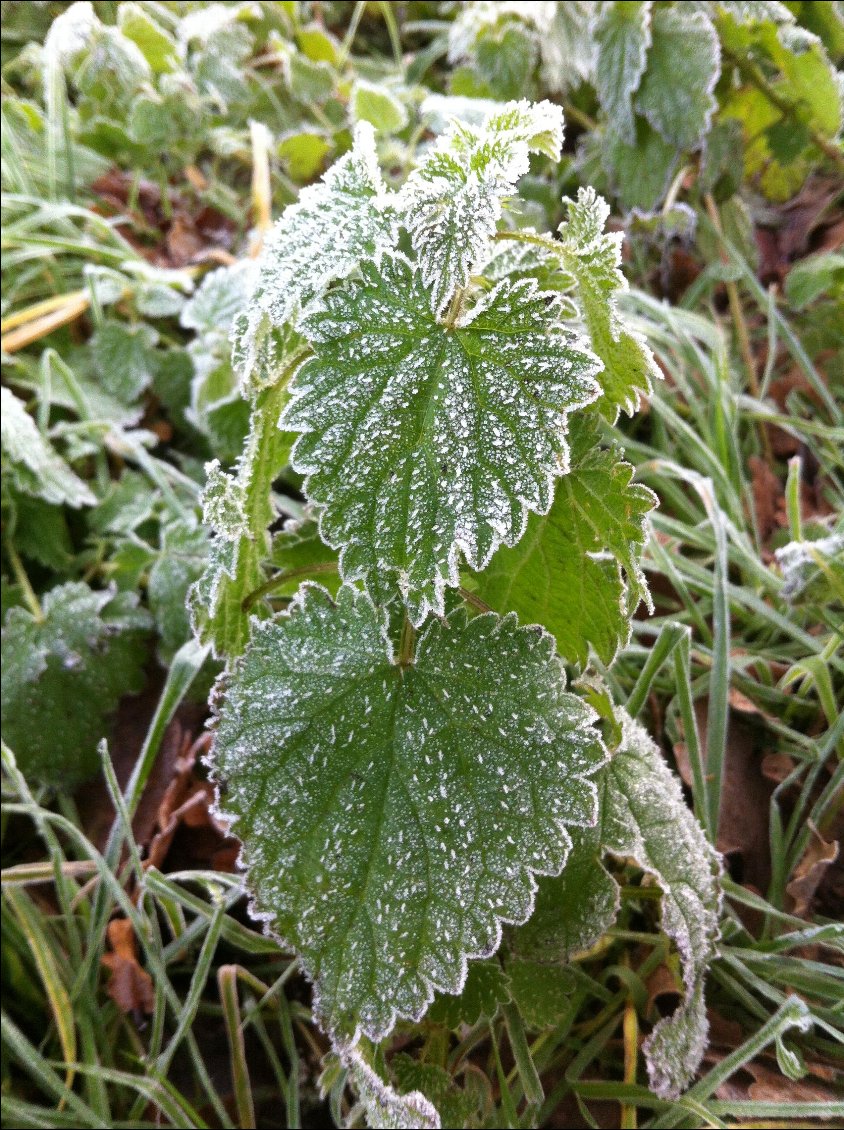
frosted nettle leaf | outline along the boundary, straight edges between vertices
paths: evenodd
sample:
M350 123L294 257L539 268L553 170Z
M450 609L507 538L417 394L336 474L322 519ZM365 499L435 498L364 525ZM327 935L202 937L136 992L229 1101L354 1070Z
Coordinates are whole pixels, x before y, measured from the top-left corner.
M259 392L275 383L303 352L306 343L289 322L280 327L273 324L268 314L256 305L238 314L233 323L231 333L231 363L238 380L242 394L251 400Z
M216 656L234 657L242 652L249 637L250 614L244 602L264 582L263 563L269 552L268 528L277 517L272 497L272 483L289 458L288 437L277 428L277 421L287 395L284 385L263 390L255 399L249 435L235 475L223 472L216 460L206 465L207 482L203 497L204 521L214 530L205 571L190 590L189 601L193 628L201 642L212 644ZM250 611L258 616L269 614L265 604L258 604Z
M567 413L595 399L597 359L554 323L556 303L529 281L498 284L450 329L431 314L430 295L418 271L400 257L383 259L381 269L365 263L360 278L331 293L303 327L316 353L296 374L282 425L303 433L294 446L293 465L307 476L304 491L321 509L321 535L331 546L340 547L342 576L379 586L398 583L416 625L432 610L443 612L443 586L459 584L458 557L461 550L473 569L482 569L499 543L514 544L524 531L527 510L546 511L551 504L554 478L565 469Z
M630 415L636 410L639 393L649 394L654 380L661 375L651 352L642 336L626 328L618 312L616 302L617 294L627 289L627 282L620 269L622 233L605 233L604 228L610 208L591 188L579 188L577 201L565 198L570 218L560 226L564 267L575 277L578 296L593 348L605 366L598 377L607 401L612 408L620 408Z
M470 961L465 983L459 996L439 992L427 1013L427 1019L455 1030L463 1023L473 1026L483 1017L490 1020L496 1015L499 1004L510 1001L509 979L498 959Z
M549 635L490 614L468 620L461 609L446 621L431 620L419 636L412 664L402 665L393 658L380 615L366 595L344 585L334 604L325 590L307 584L288 613L253 627L252 641L220 689L213 769L222 791L220 803L244 845L244 861L256 907L298 953L315 986L315 1013L336 1043L352 1044L361 1030L376 1041L390 1032L398 1016L419 1018L437 990L458 994L465 983L467 956L489 956L499 945L501 921L522 922L531 912L535 887L533 873L559 873L571 843L566 826L588 826L597 818L597 795L591 778L605 760L590 708L565 691L565 676Z
M631 144L609 130L601 141L601 162L623 207L628 210L636 209L647 211L655 209L663 200L679 164L680 154L676 145L666 140L642 118L637 116L635 141Z
M490 1087L485 1077L471 1070L461 1070L464 1082L462 1087L458 1085L453 1075L434 1063L423 1061L407 1053L399 1052L390 1056L390 1070L399 1091L404 1095L412 1091L420 1092L435 1106L444 1127L459 1127L479 1125L480 1113L490 1108Z
M705 133L717 104L713 91L720 74L720 47L716 31L708 15L701 11L685 11L683 4L669 8L656 7L652 21L652 42L648 52L647 67L636 97L636 107L665 140L685 150L696 148Z
M231 265L218 268L206 274L198 288L182 310L179 323L185 328L191 329L200 334L227 334L237 316L245 306L254 283L256 268L255 260L244 260Z
M604 4L595 22L594 33L598 46L594 80L599 100L608 120L609 128L630 143L635 142L635 126L631 98L638 88L645 69L648 49L651 43L651 2L612 2Z
M56 505L63 504L76 508L95 505L97 500L87 484L74 473L39 430L23 404L5 385L0 392L2 407L0 414L0 439L5 466L7 459L10 477L21 492Z
M400 131L407 125L408 119L407 109L401 100L385 85L372 83L360 77L355 81L351 94L350 107L355 121L367 121L376 129L385 133L395 133Z
M793 23L795 18L786 5L775 0L718 0L717 7L728 13L741 22L765 22L769 21L778 24Z
M108 393L124 404L132 404L152 383L156 361L157 332L146 324L130 325L114 320L105 320L91 339L90 347L94 364L99 373L101 385Z
M169 662L176 651L191 635L190 619L186 599L189 588L201 575L207 563L208 549L208 537L205 530L181 520L163 528L161 538L161 550L149 573L148 596L150 609L155 619L160 639L159 654L163 661Z
M598 5L592 0L567 0L567 3L555 3L549 6L552 10L552 19L545 24L539 23L542 63L542 77L549 90L563 93L593 76L596 59L596 44L591 22ZM533 14L543 6L532 2L526 8Z
M662 887L662 927L676 945L682 962L685 997L673 1014L659 1022L643 1046L651 1087L661 1098L674 1098L687 1086L702 1060L708 1028L705 1011L704 982L707 969L714 956L718 932L720 860L686 805L678 781L643 728L623 714L623 741L605 770L601 841L607 850L621 857L632 857Z
M791 542L775 551L775 557L782 573L784 583L781 593L783 599L790 601L799 597L832 600L837 596L838 600L844 599L844 530L816 540Z
M37 620L27 608L12 608L2 633L2 729L4 739L12 748L24 773L59 788L72 788L95 773L100 765L96 743L107 734L110 718L122 695L136 693L143 687L146 652L143 640L150 626L149 614L137 607L137 596L112 590L95 592L83 583L65 583L48 592L43 600L43 620Z
M594 828L574 831L572 835L573 846L563 872L559 876L539 878L534 912L527 923L509 932L509 946L515 954L536 963L557 964L566 963L595 944L615 922L620 903L620 887L602 864L601 830L599 825Z
M486 571L477 578L477 594L495 610L515 611L523 622L538 622L556 637L560 653L570 662L587 663L589 643L604 663L611 663L619 647L628 642L630 618L641 598L648 600L647 584L637 559L646 538L646 517L658 501L648 487L632 483L633 466L619 459L616 452L599 448L594 430L579 424L573 446L571 471L559 480L553 505L547 515L531 515L525 535L515 547L499 549Z
M234 540L244 535L248 528L245 492L244 484L231 475L223 471L218 460L214 460L205 464L206 483L202 495L203 521L214 530L216 535L227 540Z
M266 313L274 326L281 327L290 321L332 281L345 276L355 269L362 258L377 258L393 245L395 232L394 219L377 159L373 127L367 122L360 122L355 129L355 146L329 169L318 184L303 189L297 202L287 208L268 236L258 267L258 278L249 309L255 304ZM254 332L261 332L261 321L253 316Z
M355 1048L342 1057L363 1105L368 1126L376 1130L437 1130L442 1126L439 1114L431 1102L419 1090L401 1095L381 1078L365 1061Z
M561 108L548 102L535 103L513 102L491 112L479 128L456 121L436 143L425 161L410 176L399 194L399 203L426 285L431 288L430 302L435 313L441 313L456 289L466 286L473 266L483 259L501 216L504 199L512 194L517 180L529 169L529 152L541 152L558 161L563 138L563 117Z

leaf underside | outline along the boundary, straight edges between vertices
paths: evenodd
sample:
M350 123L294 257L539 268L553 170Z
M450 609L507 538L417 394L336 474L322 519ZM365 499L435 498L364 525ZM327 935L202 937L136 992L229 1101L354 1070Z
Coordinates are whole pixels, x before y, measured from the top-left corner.
M258 912L295 948L315 986L315 1013L338 1044L352 1043L361 1029L375 1041L388 1034L398 1016L419 1018L438 989L457 994L466 980L466 957L490 955L498 945L502 921L523 922L533 907L534 873L557 874L565 863L571 841L565 825L588 826L596 820L596 793L591 778L605 759L591 709L565 691L564 674L548 634L490 614L467 620L464 612L428 624L418 638L414 663L406 668L394 662L378 613L367 596L344 585L334 604L325 590L308 584L289 613L255 626L251 643L221 692L214 761L223 810L235 821Z

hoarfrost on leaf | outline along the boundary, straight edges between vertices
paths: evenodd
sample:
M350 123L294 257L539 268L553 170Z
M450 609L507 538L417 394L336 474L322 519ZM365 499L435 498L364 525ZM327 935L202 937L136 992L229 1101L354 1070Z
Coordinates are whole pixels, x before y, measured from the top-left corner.
M350 1049L342 1058L357 1091L366 1116L367 1124L374 1130L440 1130L442 1124L439 1113L430 1101L418 1090L402 1095L383 1080L366 1062L357 1049Z
M647 394L651 391L652 381L661 375L651 352L642 336L626 328L617 309L616 295L627 289L627 282L620 269L622 233L605 233L604 229L609 213L609 205L591 188L579 188L576 201L567 198L563 201L568 205L568 220L560 226L564 267L575 277L578 296L592 345L605 367L597 376L609 405L632 415L637 406L639 393Z
M591 778L606 760L591 708L565 691L565 676L549 635L535 628L520 628L514 616L481 615L469 621L462 609L445 621L430 620L418 637L413 663L395 661L380 614L366 595L344 585L334 603L324 589L307 584L289 612L253 626L252 642L220 687L213 767L225 810L244 846L243 858L257 909L296 950L315 985L315 1013L339 1047L352 1045L361 1030L376 1041L390 1032L398 1016L419 1018L437 990L458 994L465 982L467 957L489 955L499 946L501 921L522 922L534 906L534 873L557 874L566 862L571 840L565 826L590 826L597 818L597 793Z
M317 184L303 189L297 202L287 208L270 233L259 261L257 282L250 303L266 313L274 326L281 327L290 321L331 282L350 273L364 257L376 259L394 243L395 223L378 163L373 128L368 122L359 122L355 129L353 149L334 164ZM260 329L260 320L255 320L255 327Z
M558 300L537 290L533 280L500 283L450 328L431 314L430 294L420 274L402 257L386 257L379 268L363 263L360 277L328 295L303 327L316 352L296 374L281 425L302 433L293 449L293 466L307 476L304 491L321 509L321 535L330 545L341 548L341 569L345 579L360 579L381 595L397 582L416 625L432 610L443 613L444 586L459 584L459 550L473 569L482 569L500 543L514 544L523 533L528 511L546 512L552 501L554 479L567 467L567 414L596 398L598 359L553 321Z
M647 55L651 42L650 28L652 3L638 2L616 2L604 4L595 22L594 31L598 46L594 80L599 101L607 117L609 128L630 144L635 142L635 125L632 100L645 71Z
M704 136L717 105L713 92L720 74L720 47L717 33L708 15L702 11L686 11L686 6L682 4L671 7L656 7L651 24L652 42L648 53L647 66L636 96L636 107L665 140L684 150L695 148Z
M0 392L0 439L5 464L7 459L10 478L21 492L55 505L64 504L75 508L95 505L97 500L87 484L74 473L39 430L23 404L5 385Z
M679 782L644 729L625 715L622 716L622 743L613 754L603 779L602 842L605 849L621 857L631 857L657 881L663 892L662 927L677 946L683 968L684 999L672 1015L659 1021L643 1046L651 1087L661 1098L676 1098L694 1076L705 1050L708 1027L705 1010L704 983L707 969L714 957L718 932L720 859L686 805Z
M447 132L437 141L426 159L410 176L399 194L399 205L430 294L432 311L441 313L457 288L465 287L473 267L484 258L502 213L503 201L513 193L516 182L528 169L530 152L539 152L559 161L563 135L563 116L561 108L547 101L533 104L522 100L491 111L479 127L455 120Z

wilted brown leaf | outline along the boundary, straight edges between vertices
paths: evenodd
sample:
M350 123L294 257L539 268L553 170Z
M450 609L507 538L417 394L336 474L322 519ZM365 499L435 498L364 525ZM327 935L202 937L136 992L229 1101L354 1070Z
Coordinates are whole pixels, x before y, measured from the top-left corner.
M101 957L102 964L112 972L108 987L109 994L123 1013L137 1015L154 1011L154 992L152 980L138 962L136 937L131 922L125 919L112 919L107 928L107 938L112 950Z
M786 887L786 891L792 901L791 913L799 917L807 916L813 899L826 871L838 857L839 851L838 841L826 841L810 820L808 824L811 837L805 853L795 869L791 880Z

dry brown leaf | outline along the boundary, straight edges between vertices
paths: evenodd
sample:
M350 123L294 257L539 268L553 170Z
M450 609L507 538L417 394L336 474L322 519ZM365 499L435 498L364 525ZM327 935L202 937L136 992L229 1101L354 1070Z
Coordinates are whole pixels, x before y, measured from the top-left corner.
M785 889L792 901L791 913L798 917L803 917L807 915L818 887L824 877L825 872L838 857L839 851L838 841L826 841L810 820L808 824L811 835L810 841L802 858L795 869L793 876Z
M154 1009L154 991L151 976L141 967L137 957L137 945L134 930L130 921L125 919L112 919L107 928L107 937L112 950L101 957L102 964L112 972L108 987L109 994L123 1013L136 1015L144 1013L152 1013Z

